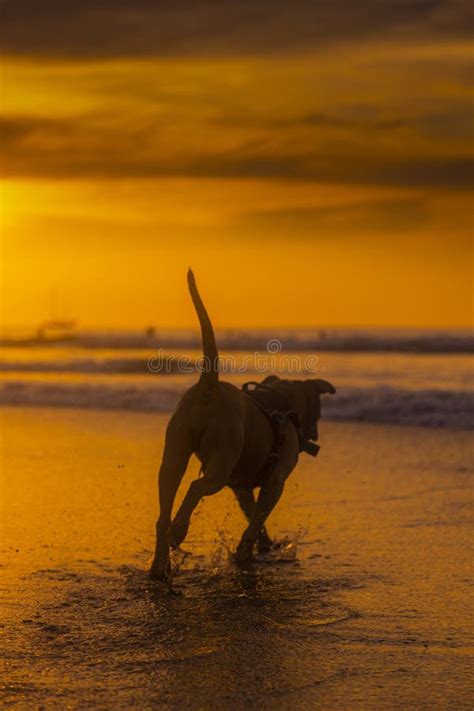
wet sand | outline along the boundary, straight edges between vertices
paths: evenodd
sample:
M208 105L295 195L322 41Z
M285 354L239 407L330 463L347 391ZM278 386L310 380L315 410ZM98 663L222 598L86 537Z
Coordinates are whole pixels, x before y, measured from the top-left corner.
M228 549L234 547L245 523L229 491L205 500L194 517L185 549L190 553L176 575L174 586L182 595L169 595L146 577L154 538L156 475L167 417L155 414L43 409L3 408L2 413L2 550L3 702L20 708L127 709L177 708L202 709L457 709L472 708L470 597L472 502L470 433L459 431L324 422L321 426L321 453L316 461L304 455L268 525L271 535L288 541L282 552L262 561L248 572L237 571L228 559ZM198 471L195 461L185 480L185 486Z

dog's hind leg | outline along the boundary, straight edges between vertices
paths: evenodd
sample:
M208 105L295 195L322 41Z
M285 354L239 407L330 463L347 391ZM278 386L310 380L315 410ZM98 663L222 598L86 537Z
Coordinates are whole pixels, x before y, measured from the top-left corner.
M242 511L249 522L251 519L254 512L255 504L255 500L253 490L250 488L235 486L231 486L232 489L236 497ZM265 526L262 526L257 535L257 549L262 553L271 550L273 542L269 536Z
M158 520L156 524L156 544L154 557L150 572L151 577L155 579L165 579L170 572L169 549L166 533L170 525L173 505L177 490L185 472L188 462L193 450L191 436L177 421L172 419L169 424L166 435L165 448L158 478L159 499L160 511Z
M204 476L191 482L190 486L176 515L169 529L167 535L169 544L174 548L179 547L185 538L188 530L191 516L194 510L202 497L214 494L221 490L227 483L229 479L237 461L239 453L230 459L228 453L223 454L215 453L206 464L204 470Z

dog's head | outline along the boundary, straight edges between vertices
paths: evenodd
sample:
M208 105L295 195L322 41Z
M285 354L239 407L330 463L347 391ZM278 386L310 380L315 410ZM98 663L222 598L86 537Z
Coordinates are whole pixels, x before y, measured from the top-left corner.
M301 428L304 441L317 441L318 437L318 421L321 415L321 407L320 396L324 394L335 394L336 391L333 385L327 381L321 379L297 380L283 380L273 375L266 378L263 383L282 396L292 409L296 411Z

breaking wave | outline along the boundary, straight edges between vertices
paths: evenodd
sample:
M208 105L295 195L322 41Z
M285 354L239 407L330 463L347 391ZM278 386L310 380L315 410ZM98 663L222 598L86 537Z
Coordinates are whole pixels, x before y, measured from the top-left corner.
M32 373L36 372L47 373L76 373L119 374L123 373L134 374L146 374L149 370L147 357L97 358L90 358L78 357L78 358L50 360L0 360L0 372L17 372ZM163 368L163 372L174 373L178 372L177 360L169 355L166 360L167 364L167 372ZM154 356L155 365L158 357Z
M362 388L347 386L339 388L336 397L324 398L323 415L325 419L376 423L472 429L474 422L474 393L435 389L413 390L382 386ZM189 383L172 382L169 386L147 382L134 383L128 382L54 382L18 380L10 380L0 383L0 404L38 406L117 409L165 412L173 410Z

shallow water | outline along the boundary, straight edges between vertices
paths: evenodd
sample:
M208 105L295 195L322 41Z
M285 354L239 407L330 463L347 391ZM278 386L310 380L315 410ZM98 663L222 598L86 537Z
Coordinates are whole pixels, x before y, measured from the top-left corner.
M91 411L4 408L2 412L2 533L4 657L4 703L26 708L309 708L343 709L366 708L471 708L472 690L469 678L471 656L469 576L472 571L468 549L472 522L471 458L469 433L444 431L442 437L432 430L325 423L321 426L321 453L317 460L303 457L269 523L270 533L286 544L245 572L234 567L229 557L245 524L229 491L203 501L193 520L173 583L174 594L147 579L156 510L155 480L166 418L160 415ZM198 472L194 462L183 486Z
M474 427L474 395L472 373L472 357L468 354L323 352L318 356L307 351L292 351L266 355L243 351L221 351L220 364L223 378L239 386L250 380L261 380L270 373L292 378L322 377L336 383L338 398L323 398L323 412L326 419L470 429ZM0 404L9 405L93 408L171 412L186 389L196 382L196 372L167 373L151 371L147 366L149 357L155 364L157 355L153 350L89 348L51 346L22 348L0 347ZM176 367L176 359L185 357L192 360L200 357L200 351L182 351L167 352Z

